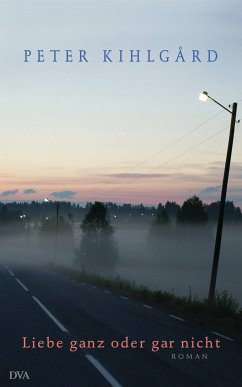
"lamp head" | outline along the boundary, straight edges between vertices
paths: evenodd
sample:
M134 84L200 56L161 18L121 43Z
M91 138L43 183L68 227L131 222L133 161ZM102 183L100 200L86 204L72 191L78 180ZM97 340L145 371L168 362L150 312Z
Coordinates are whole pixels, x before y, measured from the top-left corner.
M199 98L202 102L206 102L209 97L208 98L208 93L206 91L202 91L204 92L200 93Z

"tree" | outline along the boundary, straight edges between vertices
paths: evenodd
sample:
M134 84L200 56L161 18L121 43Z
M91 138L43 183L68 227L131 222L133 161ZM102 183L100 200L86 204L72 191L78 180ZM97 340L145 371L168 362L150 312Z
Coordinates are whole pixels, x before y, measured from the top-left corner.
M6 205L2 205L0 212L0 227L2 232L7 233L22 232L25 230L24 223L21 218L22 214L20 210L16 210L9 211L8 207Z
M175 202L171 201L173 202L167 201L167 203L165 205L165 209L167 212L168 216L174 218L176 217L179 210L180 210L180 206Z
M231 201L226 201L225 206L224 217L224 221L227 222L240 222L242 221L242 217L241 210L239 207L235 207L234 203ZM214 202L209 205L207 205L207 210L209 217L210 221L217 221L219 211L219 207L220 203L219 201L215 202Z
M151 237L167 237L170 233L170 222L169 217L165 208L160 202L155 212L156 217L152 224L151 225L149 235Z
M109 220L107 216L107 209L102 202L95 202L90 208L83 221L81 225L81 228L84 233L89 233L93 232L95 234L108 233L108 232L112 233L113 232L112 228L109 223Z
M107 208L102 202L96 202L92 204L81 225L81 227L83 234L79 250L77 252L76 264L85 270L93 272L105 272L113 270L118 260L118 253L117 246L113 238L113 229L110 224L107 214Z
M160 202L159 204L156 211L156 219L155 223L158 225L167 225L169 222L169 217L166 210L162 204Z
M185 201L180 209L177 214L177 222L180 223L205 224L206 224L208 220L208 216L203 203L197 196L193 196Z

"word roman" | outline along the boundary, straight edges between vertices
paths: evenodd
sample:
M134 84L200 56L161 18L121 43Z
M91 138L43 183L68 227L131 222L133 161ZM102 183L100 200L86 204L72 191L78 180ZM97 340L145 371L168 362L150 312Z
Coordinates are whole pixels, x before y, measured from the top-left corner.
M192 354L194 353L187 354L179 353L177 354L172 354L171 357L172 360L206 360L208 359L208 355L207 353L197 354L199 353Z
M122 63L126 62L131 63L148 63L161 62L166 63L171 61L177 63L191 62L194 63L205 62L212 63L217 61L218 57L217 51L210 49L201 51L197 49L190 50L188 52L180 47L176 52L165 49L155 52L151 49L143 50L136 49L126 50L121 49L117 50L107 49L109 50L102 50L98 53L97 60L103 63ZM74 51L70 49L63 50L57 49L52 49L48 50L38 49L33 51L29 49L24 49L24 63L33 62L42 63L46 62L51 63L63 62L68 63L74 62L85 63L90 61L86 50L82 49Z
M182 340L175 342L175 340L152 340L150 347L152 352L156 352L162 349L174 349L174 346L178 346L178 348L185 349L201 349L205 348L207 349L220 348L220 340L217 339L213 340L209 339L207 335L203 340L195 340L193 336L190 340ZM22 349L52 349L54 348L59 349L63 348L64 344L63 340L53 340L48 336L41 340L37 340L35 337L29 338L25 336L22 339ZM103 340L71 340L69 343L69 352L75 352L79 349L102 349L106 348L106 342ZM146 340L132 340L127 336L122 340L113 340L107 344L111 349L144 349L146 344Z

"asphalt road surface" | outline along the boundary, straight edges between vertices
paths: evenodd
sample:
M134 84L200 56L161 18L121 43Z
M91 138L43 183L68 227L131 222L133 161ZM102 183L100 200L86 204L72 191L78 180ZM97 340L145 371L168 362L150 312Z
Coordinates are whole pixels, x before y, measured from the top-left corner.
M5 264L0 264L0 303L1 307L0 324L0 386L60 387L137 386L197 387L201 386L218 387L242 386L242 346L230 337L221 337L221 333L186 320L182 316L170 314L151 305L144 304L140 301L101 287L77 282L42 268ZM190 348L181 348L181 340L184 346Z

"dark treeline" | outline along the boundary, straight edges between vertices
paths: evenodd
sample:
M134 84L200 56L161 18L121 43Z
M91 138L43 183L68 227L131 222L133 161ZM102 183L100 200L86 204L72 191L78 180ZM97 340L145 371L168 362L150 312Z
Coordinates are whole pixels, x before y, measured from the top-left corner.
M113 223L120 221L135 222L149 222L157 215L160 221L172 221L176 220L180 223L187 220L192 222L209 221L216 221L218 216L219 202L214 202L210 204L205 204L196 196L186 200L181 206L175 202L168 201L164 204L159 203L158 207L150 206L126 204L118 204L110 202L104 203L107 210L108 215ZM34 201L30 203L24 202L0 203L0 221L1 225L12 222L22 222L22 215L27 219L33 221L39 221L44 218L56 216L56 202L43 203ZM61 201L59 207L60 215L72 222L81 222L87 214L93 203L89 202L84 206L74 203ZM241 209L235 206L232 201L227 201L225 208L225 222L242 222L242 216Z
M167 287L171 286L177 287L177 280L172 276L175 272L182 283L192 284L196 287L203 275L209 271L214 244L219 205L219 201L208 205L204 203L196 196L191 196L181 205L171 201L151 207L142 204L138 205L94 202L89 202L84 206L67 202L0 203L0 255L12 261L37 264L49 262L68 265L72 268L109 276L118 274L131 280L137 280L150 286L160 286L160 274ZM242 214L240 208L235 206L232 201L227 201L225 208L225 221L223 245L224 263L241 256L241 244ZM192 267L200 279L194 282L190 275ZM233 258L230 257L233 248Z

